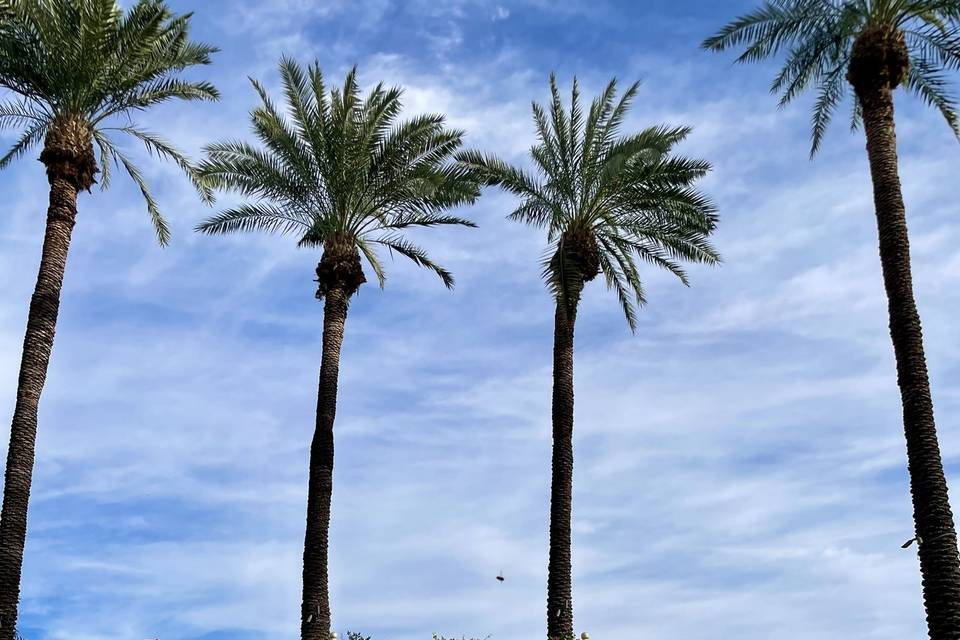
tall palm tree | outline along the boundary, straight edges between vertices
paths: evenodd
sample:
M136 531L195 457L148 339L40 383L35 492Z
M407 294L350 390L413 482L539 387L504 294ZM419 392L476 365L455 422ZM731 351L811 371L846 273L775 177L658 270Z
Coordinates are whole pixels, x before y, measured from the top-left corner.
M636 329L638 305L646 303L639 268L642 263L664 268L689 283L680 261L714 264L720 257L707 240L718 222L713 205L693 185L711 169L707 162L675 155L672 149L689 134L689 128L652 127L631 135L621 135L622 123L639 84L631 85L618 101L615 80L595 99L584 118L577 82L574 78L569 112L565 109L554 75L550 78L552 100L549 106L532 105L538 140L531 152L536 174L511 166L492 156L469 151L458 155L461 164L488 184L498 185L522 199L509 218L546 230L550 245L543 261L543 277L555 300L552 415L553 441L547 612L548 637L552 640L573 638L571 555L574 389L574 328L581 294L586 284L602 273L609 288L616 292L631 331Z
M445 213L448 209L474 201L480 192L476 181L452 161L452 155L461 147L464 133L446 128L442 115L422 115L400 122L402 89L378 85L362 99L354 68L347 75L342 87L328 92L317 62L305 69L286 57L279 64L288 119L274 104L260 83L251 81L262 102L252 113L253 129L262 146L258 148L236 140L209 145L207 158L200 168L204 179L215 187L247 196L248 202L222 212L199 226L197 230L211 234L258 231L295 236L299 247L323 249L316 272L317 298L324 301L322 352L315 430L310 452L307 521L304 549L301 636L304 640L328 640L331 624L327 579L328 542L334 458L334 427L340 354L350 299L366 280L362 265L363 258L383 287L386 277L375 247L380 246L434 272L449 289L454 285L453 275L430 259L424 250L403 237L404 229L445 225L474 227L471 221Z
M7 99L0 102L0 127L20 129L23 135L0 161L0 170L39 144L50 187L45 236L36 287L30 305L6 467L0 531L0 640L10 640L14 637L36 437L38 405L52 349L67 256L77 212L78 192L91 189L99 172L102 189L109 185L111 165L123 168L140 188L161 245L168 243L170 232L139 169L114 141L115 133L134 137L152 153L175 161L192 180L204 198L210 197L188 160L162 138L135 125L132 115L168 100L214 100L219 96L212 84L181 79L180 73L191 66L208 64L214 48L188 40L190 15L174 15L161 0L140 0L126 14L114 0L0 0L0 86L8 91Z
M733 21L703 43L705 48L715 51L743 47L739 62L759 61L786 51L786 61L773 82L771 91L780 93L783 106L811 87L817 92L812 121L812 156L819 149L825 130L850 85L854 94L852 122L855 127L863 125L873 186L883 278L888 301L890 331L895 353L902 404L916 532L929 634L934 640L960 639L960 561L955 530L938 443L919 316L913 293L908 232L899 176L893 93L900 86L939 110L955 133L960 135L954 100L948 92L946 72L960 69L960 2L956 0L774 0Z

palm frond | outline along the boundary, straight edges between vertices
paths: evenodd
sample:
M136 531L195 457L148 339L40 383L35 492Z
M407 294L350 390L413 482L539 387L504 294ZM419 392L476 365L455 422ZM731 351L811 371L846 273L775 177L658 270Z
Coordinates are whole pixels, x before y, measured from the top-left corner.
M291 212L268 202L260 202L244 203L236 207L224 210L195 227L197 231L208 234L222 234L257 231L284 235L289 234L301 234L310 229L310 221L300 216L295 212Z
M781 93L780 106L786 105L806 90L815 90L816 94L813 110L811 157L818 151L832 116L847 94L846 76L854 43L866 26L879 25L902 32L911 60L911 72L903 85L941 113L956 133L958 125L952 96L949 91L946 72L960 70L960 4L952 0L767 0L761 7L734 20L702 43L707 50L741 49L737 62L755 62L784 53L783 65L772 83L772 91ZM855 99L850 121L852 128L858 128L862 113Z
M600 266L606 280L608 288L615 291L627 322L632 332L636 331L638 320L636 308L646 303L645 294L636 264L629 252L621 250L616 244L606 237L600 235L598 239L604 250L600 252Z
M32 126L40 122L45 122L49 120L48 114L43 111L43 107L25 99L14 99L0 102L0 129L13 129Z
M92 144L98 150L102 189L110 184L111 165L121 166L141 190L156 233L162 244L169 242L169 229L139 168L107 135L117 131L131 135L144 144L149 153L174 162L188 176L204 200L210 200L212 191L201 182L191 162L180 151L157 135L139 128L132 119L136 113L170 100L218 100L217 88L205 81L184 79L181 73L192 67L209 64L216 48L189 40L191 14L175 15L163 0L136 0L126 11L114 0L2 0L0 10L0 86L12 92L14 98L0 104L0 128L12 128L24 131L16 146L0 161L0 170L42 140L45 133L59 122L85 120Z
M745 45L745 51L737 58L737 62L753 62L769 57L801 38L810 27L811 19L817 19L836 14L836 5L829 0L776 0L766 2L759 8L736 19L725 26L718 32L704 41L702 45L707 50L720 51Z
M426 212L422 214L414 214L398 216L381 225L381 228L395 230L404 229L412 227L429 227L445 225L460 226L475 228L477 227L476 223L468 219L436 212Z
M940 112L956 136L960 139L960 120L958 120L956 99L949 91L949 83L943 71L932 64L928 60L920 58L912 60L905 84L906 88L920 97L926 104L935 108Z
M846 69L842 65L836 67L827 74L821 82L816 101L814 106L812 120L812 141L810 154L811 158L818 152L834 112L844 96L846 87L845 74Z
M453 161L463 142L464 132L444 127L444 116L427 114L400 121L402 90L379 84L362 97L355 68L348 73L341 86L328 90L318 63L305 68L286 56L279 61L284 103L276 105L262 83L252 80L261 104L250 113L258 146L234 139L209 145L198 169L201 180L219 190L236 192L254 201L216 215L197 229L207 233L262 231L294 234L299 247L328 249L334 242L340 251L345 243L354 247L372 267L382 287L386 274L373 246L380 245L434 271L449 288L453 286L452 274L432 261L424 249L408 241L400 232L414 227L475 226L473 222L448 211L475 200L479 193L479 173Z
M371 239L371 242L385 246L390 250L408 258L417 265L428 269L434 272L448 289L453 289L455 284L454 277L450 272L431 260L424 250L418 246L411 243L399 235L393 234Z
M168 224L160 211L157 203L147 183L138 167L124 154L114 147L111 152L119 161L129 176L138 187L145 202L150 219L160 245L165 246L169 244L171 234Z
M213 204L213 192L211 187L203 178L200 172L182 152L154 133L132 126L126 127L106 128L101 131L117 131L131 136L141 141L150 154L174 162L190 180L204 203Z
M594 277L597 266L617 296L631 330L637 327L636 309L646 301L637 263L642 261L670 271L688 282L680 261L715 264L720 258L708 241L717 224L715 207L694 185L711 169L705 161L675 155L673 149L689 135L689 127L654 126L633 134L621 135L620 130L638 85L633 83L618 101L616 81L611 81L584 116L580 109L579 87L571 89L569 111L563 104L555 76L550 77L550 106L533 105L533 118L538 140L530 154L537 173L529 173L488 154L468 150L457 155L457 162L484 184L498 186L521 200L509 218L546 230L548 247L541 260L542 278L558 304L574 310L585 284ZM592 251L590 244L595 245L599 266L582 257Z
M40 144L47 130L47 123L41 121L31 126L24 132L13 146L0 160L0 170L6 168L10 163L19 158L28 151Z
M384 289L386 282L386 277L384 268L378 256L368 241L364 238L360 238L357 243L359 250L373 270L378 280L379 288Z
M111 184L113 167L117 162L114 151L114 144L112 140L101 131L93 130L94 141L100 151L98 164L101 169L100 181L100 190L107 190Z

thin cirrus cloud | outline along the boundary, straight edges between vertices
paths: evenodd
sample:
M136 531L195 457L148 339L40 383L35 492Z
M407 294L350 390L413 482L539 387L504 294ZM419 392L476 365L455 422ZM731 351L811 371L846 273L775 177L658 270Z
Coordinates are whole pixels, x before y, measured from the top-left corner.
M692 270L692 289L651 270L639 331L631 336L614 299L598 282L587 293L578 334L574 571L577 628L598 637L767 639L771 627L785 640L861 637L890 640L924 632L916 556L899 548L912 530L893 364L888 342L863 141L838 122L820 158L808 163L807 114L803 104L778 112L766 91L770 70L731 67L730 60L697 52L696 43L737 7L602 2L551 12L540 2L365 3L178 2L177 10L196 9L196 35L224 49L207 73L225 94L220 105L178 105L144 116L144 123L195 154L211 139L248 135L249 74L277 89L276 61L282 53L320 61L332 84L356 63L365 87L380 80L405 86L408 112L439 111L468 132L468 144L521 161L533 141L528 102L545 99L547 75L555 69L566 87L575 73L590 96L611 76L644 81L628 126L667 122L695 127L683 150L715 163L705 185L720 207L722 268ZM190 231L207 211L172 168L144 159L144 165L176 233L170 248L157 248L135 189L118 178L109 193L82 196L51 373L43 402L24 581L23 630L29 640L144 638L260 640L296 636L307 454L316 392L321 310L313 297L315 252L296 250L289 238L204 238ZM452 295L426 273L390 260L386 291L364 287L352 309L343 356L331 568L335 625L392 640L423 639L435 633L511 639L542 635L547 538L551 308L538 274L543 238L504 220L512 198L492 191L468 211L480 229L424 233L420 238L459 278ZM956 309L960 256L949 188L960 150L941 121L910 100L900 101L903 176L911 219L916 276L948 473L953 478L960 449ZM8 204L0 223L0 404L10 415L24 320L42 235L45 183L39 165L25 160L0 176Z

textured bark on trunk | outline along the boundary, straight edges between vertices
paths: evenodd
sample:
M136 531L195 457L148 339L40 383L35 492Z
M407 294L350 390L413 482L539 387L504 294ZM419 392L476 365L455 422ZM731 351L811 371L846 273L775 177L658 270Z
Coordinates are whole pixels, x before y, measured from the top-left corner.
M549 640L570 640L573 636L571 533L573 477L573 433L574 399L573 369L574 361L574 329L576 317L576 303L569 305L558 301L555 319L552 419L553 440L547 611L547 628Z
M27 525L27 516L35 454L38 406L46 378L58 316L60 296L72 232L75 223L78 188L75 180L61 176L51 169L48 173L50 188L49 205L41 260L35 289L31 301L23 346L17 393L6 466L2 510L0 514L0 640L14 640L22 565Z
M960 562L954 525L937 437L920 320L913 293L908 232L899 176L892 89L881 86L869 91L858 91L863 113L879 234L879 250L889 310L889 326L895 353L907 448L910 482L929 636L933 640L960 640Z
M331 629L331 619L328 589L328 544L333 482L334 442L333 426L335 418L340 354L350 295L343 288L335 287L325 291L324 322L315 433L311 444L307 518L303 563L303 592L301 622L301 640L329 640Z

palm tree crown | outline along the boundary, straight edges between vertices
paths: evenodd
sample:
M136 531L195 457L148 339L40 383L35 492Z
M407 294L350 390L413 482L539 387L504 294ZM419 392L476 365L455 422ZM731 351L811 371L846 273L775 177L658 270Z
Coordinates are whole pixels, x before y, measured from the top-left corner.
M870 49L886 57L874 79L887 81L892 89L900 84L940 111L954 132L960 136L955 100L949 91L946 72L960 69L960 4L955 0L770 0L757 9L733 21L703 43L704 48L717 51L744 46L737 62L751 62L771 57L783 50L787 51L786 60L771 86L771 91L781 95L780 105L786 105L808 88L815 87L817 95L812 116L812 156L818 150L827 127L835 111L845 97L848 81L856 86L858 79L868 77L869 73L858 73L857 61L870 61ZM862 118L861 105L855 100L850 124L856 129ZM882 42L866 37L874 33Z
M680 260L715 264L720 257L707 240L718 220L712 203L692 185L711 169L707 162L671 154L673 147L689 134L689 128L652 127L632 135L620 135L623 121L639 85L632 84L618 101L615 79L594 102L584 118L577 83L574 78L569 112L565 109L554 75L550 78L552 100L548 107L532 104L538 139L531 152L536 174L511 166L495 157L473 152L459 153L460 162L492 185L499 185L522 199L510 218L547 230L550 247L543 261L543 278L558 300L575 306L584 285L602 272L609 287L616 291L631 330L636 328L636 307L646 302L638 265L644 262L666 268L687 283Z
M378 85L362 99L354 68L348 73L342 88L327 91L317 62L305 70L289 58L281 60L280 70L289 119L280 113L261 84L251 80L263 103L252 111L253 128L263 147L257 148L241 141L221 142L208 147L208 157L200 166L201 173L214 187L235 190L251 199L202 223L197 229L210 234L255 230L295 235L300 246L322 247L325 253L318 270L319 298L332 283L344 285L350 295L365 281L358 256L363 255L383 287L386 275L375 248L379 245L435 272L447 287L453 287L453 275L430 259L424 250L402 236L403 229L444 225L475 226L471 221L443 213L447 209L474 201L479 191L476 181L449 159L462 146L463 131L446 129L442 115L420 115L399 124L402 90Z
M133 113L170 100L217 100L218 92L210 83L184 80L178 74L191 66L208 64L216 48L188 40L190 15L174 15L162 0L139 0L126 14L115 0L0 0L0 85L15 95L0 103L0 128L22 129L20 140L0 160L0 170L44 140L44 163L54 162L58 153L79 154L78 187L90 189L96 173L102 171L101 188L109 186L111 165L121 166L140 188L161 244L169 240L169 230L138 167L119 149L111 134L127 134L141 141L150 152L175 161L191 179L205 199L210 191L203 186L192 166L182 153L156 135L135 125L130 118ZM99 169L93 149L95 143L99 151Z

